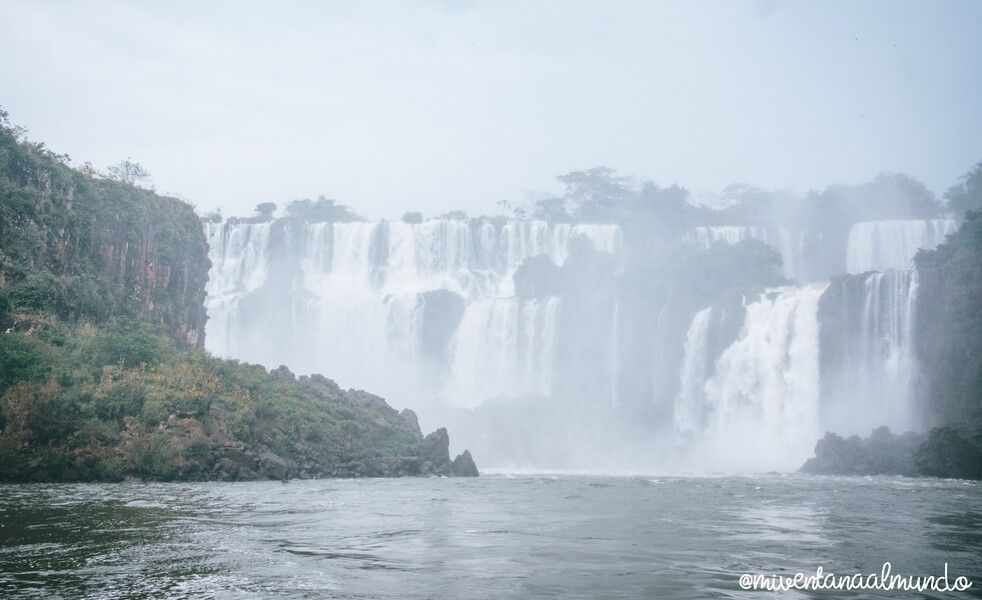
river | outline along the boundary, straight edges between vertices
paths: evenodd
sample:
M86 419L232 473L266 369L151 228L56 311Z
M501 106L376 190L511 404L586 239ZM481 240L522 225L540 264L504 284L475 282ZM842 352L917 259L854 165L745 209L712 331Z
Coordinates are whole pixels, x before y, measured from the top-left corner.
M970 577L975 586L960 597L979 593L982 582L982 485L973 482L898 478L838 478L789 475L731 476L496 475L470 479L312 480L286 483L48 484L0 486L0 595L7 597L159 597L518 598L713 598L760 597L765 592L741 590L739 575L813 573L818 566L835 573L877 572L889 560L895 574L940 575L948 562L950 575ZM882 591L883 598L904 596Z

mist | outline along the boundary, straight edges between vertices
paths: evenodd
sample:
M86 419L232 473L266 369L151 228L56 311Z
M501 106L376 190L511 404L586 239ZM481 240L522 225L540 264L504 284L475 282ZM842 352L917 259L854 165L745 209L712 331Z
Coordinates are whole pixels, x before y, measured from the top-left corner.
M260 206L252 217L205 217L212 267L208 286L206 347L215 354L276 367L284 363L301 373L328 372L343 386L368 389L416 413L426 428L446 424L454 431L454 447L478 452L485 468L663 472L667 470L793 471L811 455L816 440L827 431L853 436L885 425L895 432L924 432L938 420L937 407L928 402L914 332L932 309L916 307L919 281L914 257L943 243L966 213L953 199L962 183L940 198L912 176L885 172L859 185L834 184L805 195L738 185L724 189L716 206L705 205L680 186L662 187L600 167L558 176L563 191L510 207L508 216L467 216L462 210L428 218L410 210L400 220L369 221L348 206L326 199Z

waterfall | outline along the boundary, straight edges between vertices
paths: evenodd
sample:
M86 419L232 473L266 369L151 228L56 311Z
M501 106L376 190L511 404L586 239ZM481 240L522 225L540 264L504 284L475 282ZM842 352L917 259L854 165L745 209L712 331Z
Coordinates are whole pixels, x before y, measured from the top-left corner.
M679 392L676 398L673 418L675 431L681 435L701 430L703 425L704 401L703 387L707 376L707 357L709 325L712 314L712 308L707 308L697 312L686 334Z
M795 469L809 456L815 441L822 432L819 420L819 373L818 302L826 285L772 289L746 305L744 322L737 339L719 354L712 367L708 369L707 343L711 309L704 309L695 315L687 333L680 389L676 400L674 422L677 433L693 433L692 457L700 464L729 469Z
M950 219L938 219L934 220L891 220L860 222L853 225L849 231L847 250L847 273L862 273L867 271L895 269L902 270L910 268L913 259L919 249L933 249L956 229L955 221Z
M205 224L211 267L207 289L207 349L216 354L274 367L285 364L298 373L320 372L387 397L398 406L430 407L472 409L504 396L516 403L494 402L486 412L432 410L429 415L475 415L475 435L488 439L514 429L534 410L547 424L549 411L569 412L569 423L586 430L602 416L612 432L617 420L637 419L639 428L675 432L659 441L683 447L697 469L795 469L810 455L816 439L828 428L840 433L865 433L883 423L898 431L918 426L914 408L914 356L911 339L918 275L903 270L834 277L831 283L773 289L752 297L728 294L711 307L687 307L686 294L666 295L654 310L622 290L634 291L612 276L594 277L593 272L612 273L624 254L618 226L599 224L557 224L533 220L439 219L417 224L394 222L306 223L287 217L270 223ZM951 227L948 221L901 221L858 224L850 234L849 264L908 261L917 248L939 242ZM759 227L702 227L689 232L688 241L705 247L755 238L777 246L793 259L791 239L783 229ZM556 285L522 285L517 296L513 276L525 264L524 273ZM500 417L484 429L481 419L489 415ZM610 253L614 258L589 254L588 249Z
M616 409L618 405L618 395L620 360L619 354L620 334L620 306L615 302L613 311L610 358L610 371L611 375L610 394L610 402L612 409Z
M484 400L500 395L510 396L533 395L547 396L551 392L555 347L556 325L561 301L557 298L522 300L514 298L475 301L468 305L459 327L450 343L450 374L447 389L448 401L456 406L471 408L481 404Z
M916 367L913 346L913 329L918 278L916 271L888 271L870 273L859 278L845 278L835 282L828 292L829 300L822 308L823 380L826 420L829 427L842 434L864 434L875 427L886 425L899 432L920 427L914 400Z
M686 234L685 241L707 249L717 243L724 243L728 245L735 245L744 240L753 239L772 246L780 252L782 259L782 273L789 278L797 277L795 248L788 230L782 227L752 226L703 226L695 228Z
M548 394L551 388L555 332L560 305L557 298L527 300L514 297L513 274L528 257L544 255L560 266L568 259L573 239L584 239L593 250L620 254L620 229L612 224L555 224L533 220L432 220L417 224L398 222L304 223L287 218L270 223L205 224L212 266L208 282L206 347L216 355L257 362L272 368L284 363L300 373L323 372L338 378L344 385L359 385L403 403L410 394L430 398L439 393L454 406L475 406L494 395Z
M236 303L240 297L261 287L265 280L268 266L266 250L269 244L270 224L249 224L235 225L228 223L205 223L205 232L209 247L208 255L211 263L206 289L206 307L209 319L206 326L206 342L210 351L219 356L228 356L235 343L234 315Z
M796 468L810 453L816 438L828 429L844 435L863 434L885 424L898 433L921 426L914 400L916 367L912 331L916 306L917 273L913 271L888 271L836 278L832 283L769 291L755 301L745 304L745 314L738 338L721 351L713 347L714 317L722 308L705 308L695 314L686 333L679 387L674 406L673 426L679 440L690 444L697 464L734 468ZM774 458L761 462L762 450L769 452Z

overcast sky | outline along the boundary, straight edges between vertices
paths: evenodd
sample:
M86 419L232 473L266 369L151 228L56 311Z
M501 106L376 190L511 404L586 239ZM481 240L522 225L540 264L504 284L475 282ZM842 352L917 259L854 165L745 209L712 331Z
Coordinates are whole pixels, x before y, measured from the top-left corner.
M982 156L982 2L696 2L659 4L647 2L291 2L287 3L51 2L4 0L0 4L0 103L34 140L100 168L129 156L149 169L158 190L183 197L205 211L221 206L226 214L248 214L256 203L328 195L372 217L397 217L412 208L431 215L458 207L473 213L495 212L498 199L522 200L529 190L556 190L555 175L603 164L629 174L705 193L735 182L802 190L837 182L861 182L882 170L907 171L940 193Z

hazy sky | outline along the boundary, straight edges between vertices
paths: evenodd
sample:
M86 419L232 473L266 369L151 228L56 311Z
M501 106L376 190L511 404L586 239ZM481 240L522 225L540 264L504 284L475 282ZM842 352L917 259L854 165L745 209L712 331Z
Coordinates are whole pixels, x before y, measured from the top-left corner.
M181 196L205 210L221 206L226 214L247 214L256 203L327 194L372 217L396 217L411 208L432 214L459 207L472 213L495 212L498 199L521 200L528 190L557 190L554 175L598 165L698 191L717 190L734 181L802 190L835 182L860 182L883 170L907 171L940 193L982 156L982 2L715 2L711 3L589 2L290 2L286 3L52 2L1 0L0 5L0 105L37 140L99 168L129 156L149 169L158 190Z

